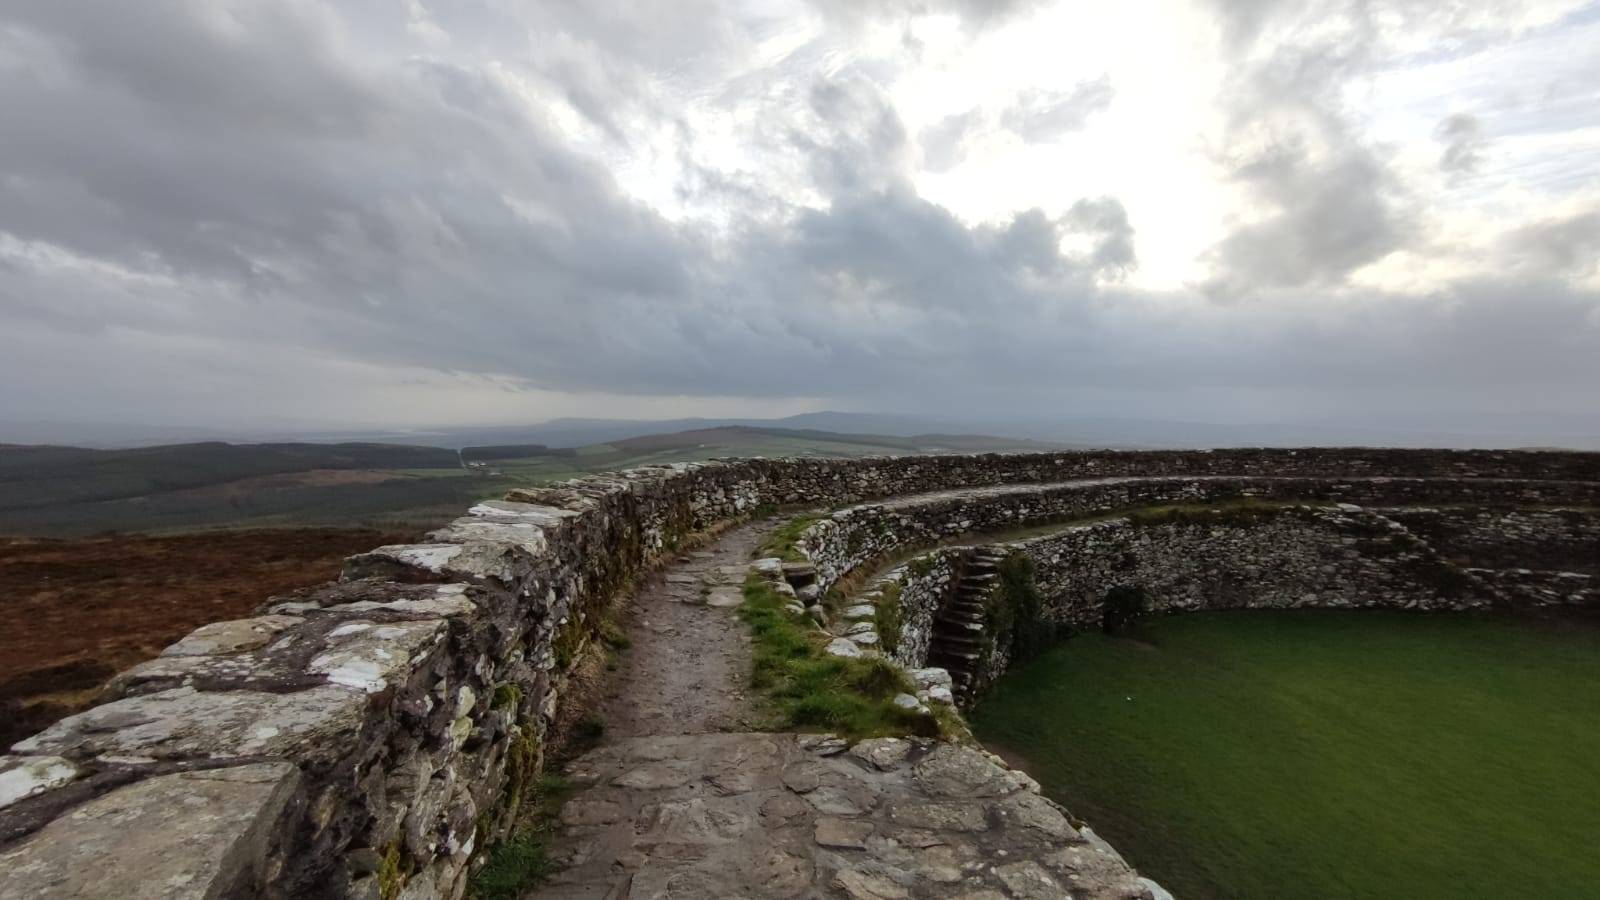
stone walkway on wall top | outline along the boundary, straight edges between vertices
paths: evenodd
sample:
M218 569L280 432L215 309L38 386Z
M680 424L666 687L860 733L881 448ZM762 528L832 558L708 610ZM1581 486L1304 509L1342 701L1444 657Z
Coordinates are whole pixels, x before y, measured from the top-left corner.
M568 766L567 776L584 788L562 807L554 855L564 867L529 900L722 900L729 898L966 898L970 900L1053 898L1152 898L1151 887L1087 829L1078 829L1030 778L981 750L945 742L883 738L850 744L829 736L740 732L746 709L741 686L748 672L747 637L734 611L743 570L761 530L744 525L670 569L635 601L628 657L601 706L608 741Z

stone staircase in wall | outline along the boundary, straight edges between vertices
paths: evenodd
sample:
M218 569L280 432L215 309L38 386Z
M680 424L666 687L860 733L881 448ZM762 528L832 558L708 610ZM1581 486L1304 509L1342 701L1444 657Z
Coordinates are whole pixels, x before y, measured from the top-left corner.
M984 598L999 579L998 567L1003 555L995 551L979 548L965 560L960 579L946 604L935 616L929 654L929 665L945 668L950 674L953 684L953 692L958 701L967 698L978 672L983 651L986 623Z

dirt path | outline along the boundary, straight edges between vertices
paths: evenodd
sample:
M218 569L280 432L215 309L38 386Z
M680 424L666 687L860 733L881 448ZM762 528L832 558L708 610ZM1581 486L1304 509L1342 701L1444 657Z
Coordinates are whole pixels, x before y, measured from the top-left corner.
M747 730L755 726L755 714L747 692L750 652L748 630L734 610L741 598L739 591L753 553L774 523L758 520L728 530L712 544L654 576L633 600L629 624L631 648L621 656L619 669L609 677L597 712L605 724L607 739Z

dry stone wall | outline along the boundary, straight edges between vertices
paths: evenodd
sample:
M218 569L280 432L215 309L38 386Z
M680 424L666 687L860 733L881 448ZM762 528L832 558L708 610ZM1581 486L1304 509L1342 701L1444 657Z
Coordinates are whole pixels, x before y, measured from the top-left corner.
M474 849L503 832L505 813L542 766L542 745L570 671L610 602L647 567L696 531L738 517L761 501L753 483L735 468L709 466L594 479L481 504L422 544L382 547L349 560L341 582L268 602L258 618L208 625L112 682L109 701L16 745L0 767L0 824L8 841L0 854L0 897L102 896L459 897ZM102 858L126 862L122 877L105 883L87 876L106 864L84 867L80 846L97 846ZM185 793L182 822L174 822L171 795L144 787L158 780Z
M1043 484L1026 484L936 492L847 507L810 527L796 543L817 567L819 584L825 591L845 575L905 550L976 532L996 532L1096 516L1127 509L1159 505L1221 502L1250 498L1266 500L1307 500L1384 505L1466 502L1501 508L1562 504L1580 506L1600 506L1600 483L1577 481L1546 481L1490 478L1467 481L1443 478L1202 477L1157 476L1112 478Z
M973 552L1027 557L1046 620L1059 636L1102 628L1108 592L1129 587L1145 597L1149 614L1228 609L1376 608L1432 611L1600 602L1600 585L1586 572L1470 567L1469 560L1509 562L1522 558L1600 563L1588 550L1600 527L1600 513L1588 509L1511 510L1412 508L1366 508L1343 502L1332 506L1303 505L1168 509L1059 528L1022 540L935 549L901 564L869 585L862 598L873 603L898 603L903 626L896 661L910 670L927 666L935 619L951 595L951 573ZM1005 641L990 641L974 667L978 680L962 698L969 702L1010 663ZM1478 557L1462 556L1465 549L1477 549Z
M1435 548L1444 557L1464 567L1475 576L1493 585L1509 602L1537 606L1584 605L1600 601L1600 515L1593 508L1564 508L1529 510L1507 510L1476 507L1451 507L1396 510L1388 514Z
M103 703L16 745L0 762L0 898L143 897L459 897L475 850L504 831L505 814L542 765L542 745L573 667L615 597L696 533L732 521L767 503L833 506L890 496L1082 478L1185 476L1161 491L1201 491L1190 476L1461 479L1456 487L1495 502L1532 497L1593 504L1600 459L1593 454L1335 450L1243 450L1208 453L1079 453L839 460L744 460L646 469L574 481L481 504L421 544L384 547L351 559L340 582L268 601L255 618L205 626L112 683ZM952 504L988 508L987 501L958 497ZM1493 479L1546 479L1513 486ZM1081 507L1080 500L1060 503L1062 513Z
M1121 586L1143 591L1151 614L1227 609L1370 608L1458 611L1489 606L1495 598L1492 588L1447 561L1384 516L1357 508L1294 507L1245 513L1195 513L1148 521L1121 519L1068 529L1056 534L1003 546L1030 556L1049 619L1072 630L1100 629L1106 591Z
M927 667L934 619L954 587L966 550L956 548L941 548L919 556L887 573L861 599L875 606L886 603L893 604L898 611L895 619L895 633L880 635L885 654L904 668L917 669Z

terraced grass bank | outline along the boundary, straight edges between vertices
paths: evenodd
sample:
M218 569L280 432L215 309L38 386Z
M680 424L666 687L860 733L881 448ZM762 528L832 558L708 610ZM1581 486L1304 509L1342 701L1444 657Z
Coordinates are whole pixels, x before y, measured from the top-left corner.
M1591 897L1600 883L1594 819L1600 794L1600 620L1572 615L1529 617L1485 614L1317 611L1200 613L1151 621L1129 638L1082 634L1005 675L969 717L980 740L1018 755L1048 795L1091 823L1137 867L1186 900L1302 897L1306 900Z

